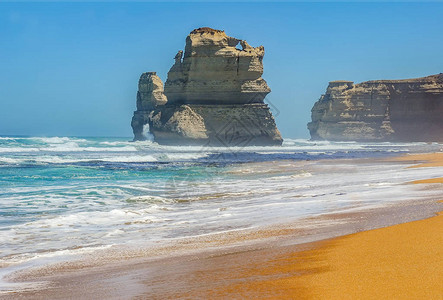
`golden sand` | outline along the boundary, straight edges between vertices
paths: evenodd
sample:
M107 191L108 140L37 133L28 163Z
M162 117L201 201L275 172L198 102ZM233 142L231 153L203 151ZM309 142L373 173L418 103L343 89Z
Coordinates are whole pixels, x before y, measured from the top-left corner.
M439 167L443 166L443 153L439 152L438 153L418 154L405 155L400 157L395 158L396 161L399 161L412 162L416 164L413 168L420 167Z
M212 297L236 297L271 299L443 299L443 216L440 215L432 218L354 234L330 240L317 245L314 249L301 252L291 252L266 258L258 256L260 263L251 264L232 276L236 283L221 287L208 294Z
M396 160L413 162L416 164L410 168L429 167L439 167L443 166L443 153L431 153L427 154L417 154L407 155L396 158ZM434 178L414 181L411 183L418 184L426 184L439 183L443 183L443 177L438 178Z
M287 253L259 259L262 263L243 268L242 272L235 275L237 282L213 291L212 296L221 297L232 295L273 299L443 299L443 216L440 214L432 218L349 235L314 244L314 249L301 252L291 251ZM443 166L443 153L409 155L398 158L403 161L412 161L418 164L413 167L432 167ZM443 183L443 178L413 181L413 183Z
M427 179L414 181L411 183L418 184L426 184L439 183L443 183L443 177L439 177L441 178L437 178Z
M267 247L263 249L227 252L202 259L183 261L179 265L172 263L171 271L143 281L145 271L142 267L134 276L149 288L138 299L173 299L177 298L194 299L357 299L443 299L443 214L428 219L362 232L328 240L303 245ZM93 275L79 276L80 285L75 282L70 286L73 279L69 277L63 282L59 283L60 289L48 289L39 294L31 293L29 299L48 299L56 295L60 298L60 292L75 292L85 298L79 291L88 291L88 288L78 290L77 286L89 286L96 297L100 287ZM443 152L434 154L414 155L403 156L399 160L416 162L420 167L443 166ZM260 234L283 236L293 233L279 230ZM414 183L442 183L442 177L426 180L419 180ZM165 263L160 268L166 269L169 264ZM125 279L130 271L124 269ZM107 274L113 272L102 272L99 274ZM67 290L64 286L72 287ZM125 283L124 279L117 278ZM110 288L105 285L106 291Z

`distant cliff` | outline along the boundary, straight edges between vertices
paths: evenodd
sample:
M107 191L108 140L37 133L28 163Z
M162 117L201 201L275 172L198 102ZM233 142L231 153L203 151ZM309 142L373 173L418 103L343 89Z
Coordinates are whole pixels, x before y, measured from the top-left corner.
M347 141L408 141L443 142L443 73L421 78L401 80L381 80L369 81L357 84L350 81L336 81L330 82L325 94L315 103L312 109L312 121L307 125L312 139L317 139Z
M264 99L270 91L266 81L262 79L264 46L252 47L246 41L227 36L223 31L205 27L193 30L186 39L185 53L180 50L175 57L175 62L168 73L164 88L161 79L153 72L143 73L140 78L137 96L137 109L134 113L132 125L135 140L145 139L143 128L149 124L149 130L154 136L155 141L164 144L202 144L216 146L279 145L283 142L268 106L264 103Z

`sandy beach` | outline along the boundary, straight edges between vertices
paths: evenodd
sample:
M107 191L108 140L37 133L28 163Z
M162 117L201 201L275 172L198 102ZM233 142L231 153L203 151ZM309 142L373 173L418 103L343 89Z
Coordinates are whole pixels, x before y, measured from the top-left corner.
M271 299L370 300L443 299L443 47L443 1L258 1L0 1L0 35L4 41L0 53L0 300L32 300Z
M411 201L354 213L323 215L315 219L320 223L326 221L333 225L316 229L296 230L284 226L261 231L241 233L223 241L232 247L222 247L216 250L201 251L181 256L152 260L143 256L125 259L114 259L94 267L68 267L61 265L38 270L15 278L16 282L50 282L38 289L31 289L3 295L3 299L60 299L69 298L84 299L97 298L120 299L226 298L295 299L441 299L443 295L441 284L443 248L443 216L437 213L443 210L443 204L436 199ZM421 167L443 166L443 154L437 153L422 155L407 155L394 159L415 163ZM413 181L427 188L440 189L441 178ZM232 241L252 241L245 244L236 244Z
M443 153L439 152L441 153L434 153L418 154L406 155L396 158L397 161L411 162L415 164L412 168L425 167L439 167L443 166Z

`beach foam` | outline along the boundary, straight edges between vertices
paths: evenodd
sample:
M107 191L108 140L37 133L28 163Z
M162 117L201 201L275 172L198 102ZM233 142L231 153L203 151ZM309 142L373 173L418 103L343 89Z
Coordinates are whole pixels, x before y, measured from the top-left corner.
M8 138L0 139L0 149L10 149L0 153L0 265L10 267L32 260L35 265L46 255L62 256L63 251L118 245L150 247L180 239L267 226L333 212L342 212L372 208L398 202L435 196L440 191L433 189L424 190L418 186L404 185L405 182L441 176L441 168L410 169L404 162L383 162L384 157L412 149L416 151L441 149L439 144L371 144L314 142L303 140L287 140L283 147L214 148L161 146L148 141L132 143L124 139L54 138ZM346 160L342 158L359 158L360 162ZM319 159L332 159L325 162L319 163ZM380 160L366 160L372 157Z

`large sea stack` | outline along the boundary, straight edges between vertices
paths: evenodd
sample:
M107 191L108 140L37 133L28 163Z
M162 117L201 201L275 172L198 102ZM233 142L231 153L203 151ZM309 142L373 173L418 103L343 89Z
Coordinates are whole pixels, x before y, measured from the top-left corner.
M312 121L308 125L312 139L316 140L320 139L340 141L366 141L443 142L443 73L421 78L401 80L381 80L369 81L358 84L348 81L336 81L330 82L325 94L315 103L312 109Z
M282 139L269 108L264 99L270 90L265 80L261 77L263 69L264 46L252 47L246 41L227 36L224 31L207 28L194 29L186 39L185 51L179 51L174 58L175 62L169 71L164 88L161 79L153 72L143 73L140 78L137 96L137 108L131 121L135 140L142 140L146 138L143 133L143 128L148 124L155 141L161 144L197 144L215 146L281 145Z

